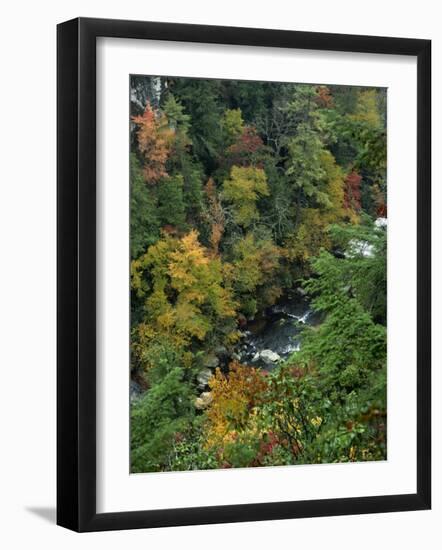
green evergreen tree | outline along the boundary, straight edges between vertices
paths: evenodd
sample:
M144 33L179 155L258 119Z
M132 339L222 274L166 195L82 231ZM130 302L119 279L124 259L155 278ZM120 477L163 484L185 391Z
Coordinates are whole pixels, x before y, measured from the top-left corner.
M184 182L184 178L180 173L176 175L164 178L160 181L157 188L158 204L157 214L162 226L168 225L173 226L179 229L184 229L186 225L185 207L183 190Z
M137 159L135 154L131 154L130 165L130 182L131 186L130 203L130 241L131 255L132 259L136 258L146 251L147 247L156 242L159 236L159 230L160 224L157 213L157 200L156 195L152 188L146 184L139 161Z
M220 82L216 80L207 80L183 78L173 79L170 85L173 96L178 97L186 112L191 118L191 127L189 131L189 136L192 142L193 153L203 164L207 172L211 173L217 166L222 144L222 133L221 122L222 108L219 100Z

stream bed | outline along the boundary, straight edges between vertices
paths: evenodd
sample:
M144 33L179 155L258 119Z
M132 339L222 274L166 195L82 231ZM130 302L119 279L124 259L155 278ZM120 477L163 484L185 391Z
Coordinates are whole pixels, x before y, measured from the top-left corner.
M280 360L285 360L294 352L300 350L300 334L304 325L316 325L319 321L319 316L311 310L308 300L296 292L292 292L279 301L276 305L269 308L257 319L248 323L242 331L242 337L235 353L241 363L263 368L268 370L275 366Z

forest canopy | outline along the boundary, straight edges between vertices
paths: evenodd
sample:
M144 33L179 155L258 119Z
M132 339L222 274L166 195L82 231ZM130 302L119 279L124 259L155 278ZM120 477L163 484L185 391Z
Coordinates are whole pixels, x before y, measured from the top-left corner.
M386 89L379 88L163 77L132 76L130 134L131 367L131 472L141 472L382 460L386 458L386 252L387 245L386 150ZM276 341L286 338L284 346L262 347L269 332Z

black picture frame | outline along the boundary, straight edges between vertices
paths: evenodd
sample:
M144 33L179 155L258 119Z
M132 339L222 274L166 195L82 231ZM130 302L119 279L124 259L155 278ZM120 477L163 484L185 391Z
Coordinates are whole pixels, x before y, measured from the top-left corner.
M418 510L430 509L431 503L431 384L430 363L431 335L430 331L431 205L431 40L331 34L167 23L78 18L57 25L58 58L57 63L57 154L58 164L57 319L58 325L57 348L57 524L79 532L232 522ZM417 57L417 407L417 493L367 497L233 505L108 513L96 512L96 218L96 37L108 37L220 44L293 48L330 51L403 55Z

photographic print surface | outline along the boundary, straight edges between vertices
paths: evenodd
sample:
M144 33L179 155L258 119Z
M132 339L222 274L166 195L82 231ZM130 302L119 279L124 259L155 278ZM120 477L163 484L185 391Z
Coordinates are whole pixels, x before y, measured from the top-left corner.
M130 452L132 473L371 461L387 459L386 270L387 233L386 126L387 89L383 88L134 75L130 76L130 227L131 281Z

